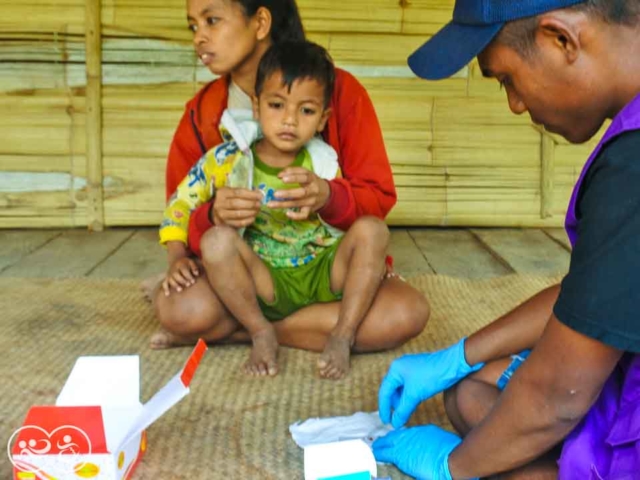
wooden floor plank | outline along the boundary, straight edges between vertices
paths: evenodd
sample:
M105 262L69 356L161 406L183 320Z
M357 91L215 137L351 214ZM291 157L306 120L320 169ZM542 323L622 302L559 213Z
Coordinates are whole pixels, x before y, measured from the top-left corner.
M570 256L566 249L550 238L542 230L532 229L473 229L472 233L506 262L518 273L546 275L553 275L562 274L568 271Z
M468 278L486 278L504 275L513 272L501 263L468 231L463 229L413 229L408 231L437 274Z
M0 272L19 262L24 256L29 254L46 244L56 237L61 235L62 232L58 230L16 230L14 231L0 231Z
M572 248L571 244L568 237L565 228L547 228L542 230L549 236L562 245L567 251L571 252Z
M7 277L50 277L54 278L84 276L113 252L135 232L131 229L115 229L102 232L90 232L86 230L68 230L41 248L23 257L20 261L3 271L0 276Z
M485 278L507 274L515 271L536 274L556 274L567 272L569 259L568 240L561 229L533 230L503 229L475 229L471 232L463 229L416 228L411 229L391 228L390 254L394 256L394 264L396 271L406 277L426 273L435 273L468 278ZM143 278L166 270L165 254L157 244L157 230L153 228L115 229L100 233L91 233L85 230L9 230L0 232L0 276L49 277L82 276L87 275L104 278Z
M389 249L389 254L393 256L394 262L394 268L396 272L405 277L428 273L435 273L409 234L405 229L397 229L391 229L391 237Z
M158 243L158 228L140 229L115 252L93 270L89 275L90 277L103 278L143 278L164 272L167 268L166 252Z

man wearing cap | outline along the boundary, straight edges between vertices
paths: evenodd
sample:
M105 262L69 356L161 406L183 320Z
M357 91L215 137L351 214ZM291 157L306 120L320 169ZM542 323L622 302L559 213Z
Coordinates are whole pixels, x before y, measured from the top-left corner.
M586 163L573 192L565 223L573 248L569 272L561 284L544 290L495 322L444 350L402 357L393 362L379 389L380 417L397 428L372 446L377 460L396 464L402 471L420 479L469 479L502 474L504 478L616 479L640 479L640 0L456 0L453 20L409 58L409 65L418 76L434 80L450 76L477 56L484 76L496 78L506 91L510 109L517 114L528 112L534 122L574 143L584 142L597 133L607 118L613 120L602 140ZM443 391L447 415L462 438L433 425L402 428L419 403Z

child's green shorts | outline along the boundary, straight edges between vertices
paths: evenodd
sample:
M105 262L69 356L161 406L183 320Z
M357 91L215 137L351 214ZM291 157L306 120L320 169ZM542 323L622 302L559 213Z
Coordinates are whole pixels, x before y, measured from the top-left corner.
M331 302L342 299L342 292L336 293L331 292L330 282L331 270L340 240L333 245L327 248L309 263L299 267L274 268L267 263L274 286L275 301L270 304L258 297L260 307L265 317L271 321L277 321L310 304Z

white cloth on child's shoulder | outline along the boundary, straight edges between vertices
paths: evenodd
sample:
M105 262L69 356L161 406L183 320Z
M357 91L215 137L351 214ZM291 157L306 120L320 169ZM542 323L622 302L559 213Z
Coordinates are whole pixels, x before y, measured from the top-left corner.
M289 430L296 444L303 448L311 445L341 441L360 439L370 446L376 439L385 435L394 428L390 425L384 425L380 419L378 412L358 412L350 416L319 418L310 419L290 425Z
M228 89L228 94L227 109L244 109L252 111L253 107L251 97L244 92L234 81L230 81Z

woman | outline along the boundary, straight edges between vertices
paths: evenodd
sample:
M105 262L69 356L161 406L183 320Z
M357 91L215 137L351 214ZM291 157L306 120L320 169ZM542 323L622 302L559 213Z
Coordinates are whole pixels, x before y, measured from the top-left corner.
M250 108L258 62L271 44L283 41L305 39L295 0L189 0L187 16L197 54L210 71L221 77L207 85L188 103L173 140L167 165L167 198L171 196L180 181L207 150L222 141L218 128L222 112L227 108ZM281 173L286 183L295 184L293 188L276 193L283 208L299 208L293 216L301 220L309 210L316 212L331 226L345 230L359 217L370 214L383 219L397 201L391 170L374 108L364 88L353 76L337 68L335 89L330 106L332 114L323 133L324 140L337 151L343 178L327 181L304 169L292 167ZM168 297L161 290L154 293L154 304L162 329L151 338L151 347L162 348L193 342L200 336L208 341L249 341L247 334L221 304L205 278L192 271L184 271L184 282ZM423 295L395 276L389 274L379 289L374 302L356 335L353 350L359 352L389 349L402 344L422 331L429 316L429 306ZM203 234L217 224L240 228L253 222L259 209L261 196L258 192L237 188L224 188L217 192L214 201L193 212L189 228L189 248L197 257L214 247ZM311 305L274 324L280 344L321 352L338 318L339 302Z

